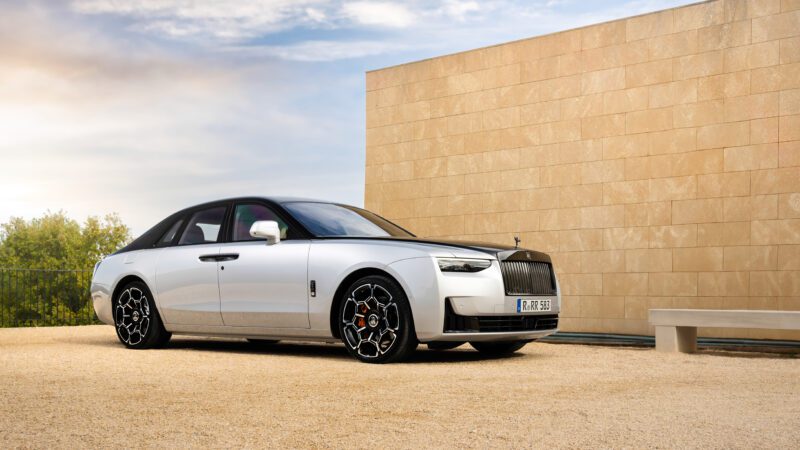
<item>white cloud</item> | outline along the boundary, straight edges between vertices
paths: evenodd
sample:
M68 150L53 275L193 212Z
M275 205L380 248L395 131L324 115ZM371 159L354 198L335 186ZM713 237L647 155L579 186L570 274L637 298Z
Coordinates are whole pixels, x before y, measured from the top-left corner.
M267 55L290 61L309 62L324 62L360 58L408 50L411 48L403 44L394 44L382 41L322 41L308 40L296 44L281 46L257 46L241 48L230 48L229 50L248 54Z
M110 15L126 19L128 29L146 36L166 37L230 53L237 50L250 55L255 47L262 47L259 54L294 61L309 62L359 58L418 50L415 54L425 57L523 38L673 6L687 0L629 0L594 8L569 0L411 0L405 1L371 0L345 1L339 0L137 0L72 0L72 8L81 14L93 16ZM331 31L335 37L321 39L318 34L303 40L303 32ZM269 42L280 33L290 34L289 43ZM363 37L364 32L369 34L369 40Z
M323 10L315 8L305 8L305 12L309 19L315 22L322 23L326 21L327 15Z
M398 28L403 28L411 26L416 20L415 14L404 5L400 3L368 1L358 1L344 4L342 8L345 15L351 18L358 23L369 26L382 26Z
M442 8L446 15L452 18L462 22L466 19L469 14L477 12L481 9L477 1L448 0L446 0Z
M323 8L327 2L323 0L253 0L249 1L231 0L133 0L123 1L101 0L74 0L72 4L73 9L84 14L110 14L132 18L139 23L135 28L177 38L184 38L188 36L205 37L226 40L241 40L293 28L297 26L319 23L326 17Z

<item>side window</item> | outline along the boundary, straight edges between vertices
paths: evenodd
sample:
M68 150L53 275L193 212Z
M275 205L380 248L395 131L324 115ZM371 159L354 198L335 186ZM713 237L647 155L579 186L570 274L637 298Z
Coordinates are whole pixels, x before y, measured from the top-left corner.
M214 243L219 241L220 229L225 217L226 207L220 206L198 211L192 215L179 241L179 245L184 245L210 243Z
M233 241L251 241L257 239L250 236L250 229L253 223L257 221L267 220L276 221L281 231L281 239L286 239L288 228L285 222L278 217L272 210L265 206L260 204L238 204L235 209L233 227Z
M170 245L173 241L178 231L183 223L183 219L180 219L175 222L159 240L156 244L156 247L161 247Z

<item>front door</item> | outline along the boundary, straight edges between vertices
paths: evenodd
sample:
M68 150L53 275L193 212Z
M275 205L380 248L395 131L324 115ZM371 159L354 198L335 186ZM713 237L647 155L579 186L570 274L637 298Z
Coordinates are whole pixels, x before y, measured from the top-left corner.
M266 206L255 203L236 204L233 216L230 242L222 245L220 255L226 256L219 264L219 287L222 318L225 326L242 326L272 328L309 328L308 309L308 288L307 267L310 241L306 239L293 239L286 223ZM256 240L249 235L251 224L258 220L276 220L282 232L282 239L278 244L268 245L263 239Z

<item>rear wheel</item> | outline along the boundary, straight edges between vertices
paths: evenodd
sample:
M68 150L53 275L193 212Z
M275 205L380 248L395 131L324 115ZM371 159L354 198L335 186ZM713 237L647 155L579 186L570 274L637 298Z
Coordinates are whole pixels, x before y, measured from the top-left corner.
M409 355L418 345L413 324L409 303L402 289L392 280L383 276L367 276L358 280L347 289L339 308L338 318L340 336L349 353L362 362L375 363L387 363L400 361Z
M135 281L124 286L120 292L114 300L114 318L117 335L120 341L128 348L137 349L157 348L167 344L172 334L166 331L161 320L149 289L143 282Z
M509 355L523 348L529 341L503 341L501 342L470 342L471 346L480 352L492 356L502 356Z

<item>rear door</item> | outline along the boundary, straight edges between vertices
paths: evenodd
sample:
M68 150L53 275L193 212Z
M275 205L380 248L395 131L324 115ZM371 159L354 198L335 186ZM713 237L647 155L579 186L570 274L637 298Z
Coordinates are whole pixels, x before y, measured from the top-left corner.
M252 202L236 204L233 211L228 243L222 244L220 254L227 260L220 262L219 279L222 318L226 326L242 326L272 328L309 328L308 309L309 296L307 270L310 240L297 238L284 220L265 204ZM282 239L278 244L268 245L265 240L249 237L250 226L257 220L276 220L282 232Z
M156 272L156 282L160 311L168 323L192 325L223 325L220 309L220 300L218 282L218 260L228 204L207 207L196 211L187 215L187 222L179 238L175 239L177 244L163 249L159 259Z

